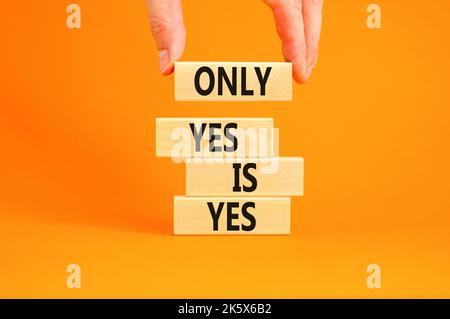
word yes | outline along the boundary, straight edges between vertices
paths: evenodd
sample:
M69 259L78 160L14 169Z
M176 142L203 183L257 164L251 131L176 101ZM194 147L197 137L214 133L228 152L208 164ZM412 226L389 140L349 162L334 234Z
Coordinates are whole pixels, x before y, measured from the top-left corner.
M227 231L238 231L241 229L244 231L251 231L255 229L256 225L256 220L254 216L249 212L249 208L256 208L255 202L247 202L243 204L241 210L242 216L250 222L250 224L246 225L245 224L237 225L232 222L239 219L239 214L232 211L234 210L232 209L239 208L240 204L239 202L220 202L216 210L212 202L207 203L213 222L213 230L218 232L219 228L219 220L226 203L227 209L226 217L227 219Z
M209 138L209 152L222 152L222 146L214 142L221 140L221 135L217 134L217 130L221 130L223 124L219 123L209 123L209 132L208 130ZM230 129L237 129L238 127L237 123L227 123L224 127L224 134L225 138L232 142L232 146L224 145L224 152L233 152L237 150L238 146L238 142L237 137L230 133ZM199 129L194 123L189 123L190 128L194 138L195 144L195 151L200 153L201 149L201 142L206 129L208 125L207 123L202 123Z

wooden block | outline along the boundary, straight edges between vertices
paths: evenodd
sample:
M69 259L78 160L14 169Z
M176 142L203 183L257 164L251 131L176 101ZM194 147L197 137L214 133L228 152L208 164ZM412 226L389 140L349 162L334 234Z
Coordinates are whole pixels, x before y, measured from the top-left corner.
M247 197L196 197L174 196L174 234L179 235L252 235L275 234L290 234L290 198L286 197L257 197L253 198Z
M287 62L175 62L175 100L180 101L287 101L292 100L292 64Z
M303 196L303 158L299 157L275 157L277 158L255 159L222 159L220 162L216 160L212 161L204 161L198 162L191 160L186 162L186 195L191 196Z
M273 157L276 153L278 140L273 127L273 119L269 118L156 118L156 156L161 157L170 157L179 159L191 157L257 157Z

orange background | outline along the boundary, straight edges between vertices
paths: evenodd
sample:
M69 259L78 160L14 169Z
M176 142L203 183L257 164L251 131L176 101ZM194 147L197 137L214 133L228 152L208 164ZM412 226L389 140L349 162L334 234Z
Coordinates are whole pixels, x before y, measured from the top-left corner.
M0 297L406 297L450 297L450 84L449 1L377 1L382 7L382 30L369 30L365 25L367 1L326 0L319 63L308 85L295 85L293 103L174 103L173 78L159 76L156 48L152 40L144 0L122 1L78 0L82 11L82 29L73 31L66 27L66 1L36 1L4 1L0 15L1 66L0 101ZM292 232L291 236L231 237L176 237L172 235L173 195L185 194L184 165L174 165L169 158L155 158L155 117L273 117L280 132L280 154L305 157L305 197L292 199ZM281 51L270 10L258 0L233 0L221 1L191 0L183 2L188 39L183 60L282 61ZM72 262L82 266L82 289L66 289L66 266ZM366 288L366 266L372 262L382 266L381 290Z

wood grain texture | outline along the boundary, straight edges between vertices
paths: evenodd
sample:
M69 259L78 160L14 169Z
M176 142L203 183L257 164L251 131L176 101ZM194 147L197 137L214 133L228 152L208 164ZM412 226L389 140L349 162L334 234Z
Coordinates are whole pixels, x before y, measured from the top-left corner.
M181 158L198 157L223 157L227 156L232 157L271 157L275 155L275 141L273 127L273 119L269 118L156 118L156 157L163 157ZM219 123L222 128L214 131L221 134L221 140L214 143L217 144L225 143L230 146L230 141L225 139L223 127L231 122L237 124L238 129L231 129L229 132L236 135L238 140L238 147L236 151L232 152L211 152L209 149L209 128L206 129L201 142L201 148L199 152L195 150L195 140L189 124L194 123L196 127L200 128L202 123Z
M303 196L303 178L304 162L302 157L276 157L276 158L256 159L225 159L220 162L210 161L203 161L199 163L187 160L186 164L186 195L191 196ZM251 187L255 182L245 177L244 173L247 164L254 165L246 171L256 179L256 187L253 191ZM240 165L238 183L235 181L236 164Z
M175 101L292 101L292 64L288 62L175 62ZM207 90L210 84L213 83L213 87L212 92L204 96L199 93L195 86L195 81L196 73L203 67L211 68L214 78L214 82L211 81L211 77L206 73L202 73L199 77L199 82L202 89ZM227 84L219 74L219 68L223 68L230 82L235 85L236 92L231 93ZM261 78L264 78L268 71L263 91L262 86ZM222 93L220 96L219 82L222 82ZM244 94L243 87L247 90L247 95ZM235 73L236 79L233 78L233 70Z
M286 197L257 197L253 198L245 197L196 197L174 196L174 235L241 235L290 234L290 198ZM248 219L246 219L242 213L241 209L245 203L254 203L254 207L248 210L256 220L254 229L250 231L246 231L242 229L242 225L251 225ZM227 210L228 204L234 202L240 205L232 210L233 214L238 214L238 218L231 220L234 227L239 226L239 230L229 230L227 220L228 215ZM214 225L208 202L217 209L222 201L224 203L223 208L218 220L218 227L215 232Z

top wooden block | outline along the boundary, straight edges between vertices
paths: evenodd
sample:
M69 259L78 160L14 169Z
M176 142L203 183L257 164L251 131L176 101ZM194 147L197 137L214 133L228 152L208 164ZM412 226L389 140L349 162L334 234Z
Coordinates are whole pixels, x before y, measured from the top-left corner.
M287 101L292 101L292 64L287 62L175 62L175 100L180 101Z

